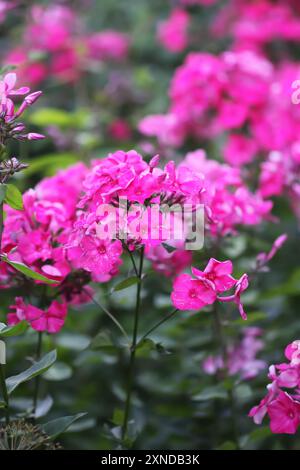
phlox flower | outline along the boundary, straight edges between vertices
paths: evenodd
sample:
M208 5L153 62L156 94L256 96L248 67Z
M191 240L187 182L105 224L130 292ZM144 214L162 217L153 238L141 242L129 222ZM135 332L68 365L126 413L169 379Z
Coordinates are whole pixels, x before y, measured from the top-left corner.
M28 322L33 329L40 332L57 333L60 331L64 324L67 313L67 305L64 303L62 304L57 301L53 301L47 309L43 310L30 304L25 304L21 297L17 297L15 300L15 305L11 305L9 309L16 310L8 314L8 325L14 325L24 320Z
M250 411L249 416L253 417L255 424L260 424L264 416L268 414L270 421L270 428L273 433L278 433L295 434L300 424L300 400L299 402L300 373L299 346L300 342L297 340L286 347L285 354L289 362L270 366L268 376L272 383L268 385L268 392L266 397L262 399L259 405L254 407ZM284 390L289 388L289 394Z
M243 319L247 318L240 298L242 293L248 286L248 278L245 273L239 280L235 280L231 275L232 271L232 264L230 261L220 262L212 258L209 261L204 271L201 271L196 268L191 267L194 278L187 274L182 274L175 279L171 296L172 301L175 307L180 310L197 310L206 305L212 304L217 300L223 302L233 302L237 304L241 315ZM233 295L227 296L218 296L218 294L232 288L236 289Z
M180 52L184 50L187 46L188 40L188 30L190 21L190 17L188 13L184 10L179 8L175 8L171 13L169 18L162 22L158 25L157 36L159 41L168 51L173 52Z

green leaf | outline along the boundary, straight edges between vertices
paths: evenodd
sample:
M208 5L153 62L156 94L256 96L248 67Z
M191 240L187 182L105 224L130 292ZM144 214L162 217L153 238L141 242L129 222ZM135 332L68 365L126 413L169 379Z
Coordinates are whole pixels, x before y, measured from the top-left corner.
M41 425L41 426L43 430L50 438L50 439L54 439L58 437L58 436L66 431L74 422L87 415L87 413L78 413L78 414L71 416L69 416L58 418L47 423Z
M112 421L115 425L120 426L124 425L123 424L124 418L124 410L123 410L116 408L118 409L115 409L113 414Z
M26 176L31 176L32 174L39 173L50 175L54 173L53 169L55 169L56 173L58 169L65 168L77 162L79 158L75 153L67 152L61 152L63 153L48 154L33 160L34 161L30 161L30 165L26 171Z
M61 362L56 362L44 375L44 379L51 381L61 381L69 379L72 376L73 372L71 367L65 363Z
M91 341L90 346L92 350L105 349L110 349L114 348L114 345L109 331L105 330L103 330L98 333Z
M216 399L221 399L225 400L227 399L227 395L226 390L222 387L218 385L219 386L208 387L204 389L199 393L193 396L193 400L196 401L204 401Z
M47 354L40 360L34 363L31 367L26 370L15 376L9 377L6 381L7 389L9 395L22 383L26 382L39 375L45 372L53 365L56 360L57 355L55 349Z
M113 292L118 291L120 291L132 286L140 282L139 278L135 276L132 276L122 281L115 286L114 286L112 290Z
M216 450L235 450L237 449L237 445L234 442L230 441L226 441L220 445Z
M7 184L6 186L6 190L5 201L8 205L14 209L19 210L23 210L23 202L22 195L21 193L17 187L11 184Z
M166 355L171 354L169 353L171 352L164 348L164 347L161 343L157 343L153 341L153 340L149 338L146 338L141 341L137 344L136 351L137 357L148 357L151 352L154 351L158 352L161 355Z
M29 267L22 263L9 260L5 254L1 254L1 259L12 267L26 276L35 280L38 280L48 284L57 284L57 281L50 279L45 276L30 269Z
M60 109L54 108L41 108L32 113L30 117L30 122L35 125L43 127L46 126L56 126L60 127L65 128L71 127L74 123L74 119L71 113Z
M7 186L4 184L0 184L0 204L4 202L6 194Z
M0 327L0 337L10 337L20 335L24 333L27 329L28 328L28 324L24 321L22 321L17 324L12 326L6 326L3 328Z

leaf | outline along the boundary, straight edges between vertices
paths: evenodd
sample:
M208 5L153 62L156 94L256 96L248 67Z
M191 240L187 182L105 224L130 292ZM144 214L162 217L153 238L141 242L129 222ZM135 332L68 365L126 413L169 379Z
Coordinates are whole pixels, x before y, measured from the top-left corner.
M219 386L215 386L213 387L208 387L204 389L199 393L197 394L192 397L194 401L204 401L216 399L227 399L227 394L223 387Z
M115 425L120 426L122 426L124 421L124 411L120 409L116 408L118 409L115 409L113 414L112 421Z
M43 172L43 173L48 175L53 173L52 169L55 168L56 170L67 167L77 162L79 158L75 153L67 152L61 152L63 153L48 154L38 158L30 161L30 165L26 171L26 176L31 176L32 174L39 173Z
M61 381L69 379L72 375L73 373L72 369L68 364L61 362L56 362L44 375L44 379L48 380L49 381Z
M109 349L114 348L114 346L110 333L106 330L104 330L100 332L91 340L90 346L92 350L105 349Z
M19 210L23 210L23 203L22 194L17 187L11 184L7 184L6 187L6 192L5 199L4 199L7 204L14 209Z
M48 126L56 126L64 128L72 127L74 123L74 119L71 113L60 109L54 108L41 108L31 114L30 119L31 123L41 127Z
M42 400L38 400L37 407L34 416L36 419L40 418L44 416L48 413L51 408L53 404L53 398L49 395Z
M4 202L6 194L7 186L4 184L0 184L0 204Z
M159 353L161 355L166 355L171 354L169 353L171 352L164 348L164 347L161 343L157 343L153 341L153 340L149 338L146 338L141 341L137 344L136 351L137 357L148 357L151 351L155 351Z
M235 450L237 449L237 445L234 442L230 441L226 441L220 445L216 450Z
M119 291L123 290L136 284L140 282L139 278L135 276L132 276L122 281L115 286L113 287L112 292Z
M8 394L10 394L22 383L26 382L39 375L47 371L53 364L56 360L57 355L55 349L47 354L40 360L34 363L31 367L17 375L7 378L6 382Z
M20 335L24 333L27 329L28 328L28 324L24 321L22 321L17 324L12 326L5 326L4 328L0 328L0 337L10 337Z
M53 439L57 438L60 434L64 433L74 422L87 415L87 413L78 413L78 414L71 416L69 416L58 418L47 423L41 425L43 431L51 438L49 439Z
M57 281L48 278L41 274L34 271L24 264L22 263L9 260L5 254L2 254L1 257L2 261L6 262L8 264L21 273L30 278L44 282L48 284L57 284Z

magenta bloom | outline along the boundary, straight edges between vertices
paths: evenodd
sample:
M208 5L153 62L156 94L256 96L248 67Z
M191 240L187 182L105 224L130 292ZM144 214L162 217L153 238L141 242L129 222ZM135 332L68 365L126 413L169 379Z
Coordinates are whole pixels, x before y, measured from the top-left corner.
M300 403L296 401L288 394L284 392L280 392L276 400L271 402L268 407L268 412L270 419L270 428L273 433L288 434L295 434L298 428L300 421Z
M213 303L216 299L216 293L212 286L208 283L203 280L197 280L193 279L190 275L186 274L180 274L176 279L173 285L173 291L171 295L171 299L175 307L180 310L199 310L205 306Z
M182 274L175 279L171 296L174 306L180 310L197 310L202 308L203 306L211 304L218 300L222 302L234 302L238 305L240 313L243 319L247 319L240 298L241 294L248 286L248 278L245 273L237 282L231 275L233 267L230 261L220 262L211 257L204 271L201 271L193 267L191 269L195 278L187 274ZM216 294L232 289L232 287L236 288L234 294L225 297L221 297Z
M8 324L13 325L18 323L23 320L26 320L34 330L41 332L58 333L63 326L67 315L67 303L60 304L58 301L53 301L47 310L43 310L30 304L26 305L21 297L17 297L15 305L10 306L11 309L16 311L8 314Z
M163 46L170 52L180 52L184 50L187 46L188 40L188 30L190 22L190 17L188 13L184 10L179 8L175 8L171 13L170 17L166 20L159 24L157 34L158 39Z
M300 342L298 339L286 347L285 354L289 362L270 366L268 378L273 382L267 386L268 392L266 397L262 399L259 405L254 407L250 411L249 416L253 417L255 424L260 424L264 416L268 414L270 421L271 432L276 433L295 434L300 424L300 395L299 391L300 385ZM289 393L282 389L289 388Z
M211 257L204 271L201 271L196 268L192 268L192 272L195 277L199 279L205 279L211 281L214 285L216 292L219 293L226 291L232 288L237 282L231 275L233 270L232 261L227 261L221 262Z

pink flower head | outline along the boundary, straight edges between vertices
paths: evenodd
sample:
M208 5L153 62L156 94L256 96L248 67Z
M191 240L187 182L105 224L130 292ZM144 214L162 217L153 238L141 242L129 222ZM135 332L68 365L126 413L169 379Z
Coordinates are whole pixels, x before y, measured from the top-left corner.
M179 8L175 8L171 13L170 17L166 20L161 23L158 28L157 36L160 42L165 48L171 52L180 52L184 50L187 46L188 38L188 30L190 22L190 17L188 13L184 10Z
M217 293L220 293L228 290L232 288L237 282L231 275L233 270L232 261L227 261L221 262L211 257L204 271L201 271L196 268L192 268L192 272L195 277L199 279L205 279L212 282Z
M300 403L292 398L290 395L284 392L280 392L277 398L271 402L268 406L268 412L270 419L270 427L272 432L278 434L295 434L298 428L300 421Z
M190 275L186 274L180 274L175 280L173 286L173 290L171 295L171 299L175 307L180 310L199 310L205 306L213 303L216 299L216 295L215 291L211 285L204 280L193 279Z
M34 330L42 332L45 331L49 333L56 333L60 331L64 324L67 313L67 304L61 304L57 301L52 302L47 310L43 310L30 304L26 305L21 297L16 298L16 304L9 308L15 309L15 313L8 313L8 324L10 325L18 323L23 320L26 320Z

